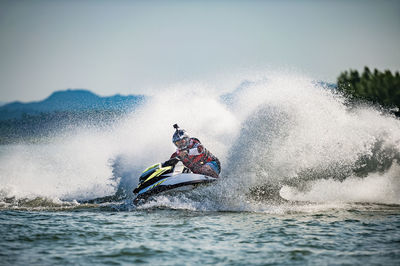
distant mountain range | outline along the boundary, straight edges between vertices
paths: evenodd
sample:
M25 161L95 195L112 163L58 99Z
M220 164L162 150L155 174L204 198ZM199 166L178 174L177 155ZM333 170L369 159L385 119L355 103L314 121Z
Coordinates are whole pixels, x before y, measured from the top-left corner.
M63 91L58 91L53 93L47 98L41 101L25 103L20 102L4 103L0 103L0 121L15 119L19 119L28 116L34 116L53 113L59 113L78 114L92 112L107 112L122 113L131 111L146 100L146 96L142 95L131 95L123 96L118 94L110 97L102 97L95 94L88 90L78 89L70 89ZM220 96L220 99L226 104L231 105L235 100L240 91L255 83L245 80L232 92ZM317 81L315 83L320 86L330 89L336 89L336 84Z
M0 105L0 120L18 119L27 115L31 116L55 112L68 112L72 113L76 112L99 111L112 111L123 112L132 110L146 99L144 95L133 95L123 96L118 94L110 97L101 97L87 90L80 90L82 89L73 90L69 89L69 90L55 92L45 99L43 101L26 103L16 102Z
M68 90L55 92L42 101L26 103L16 102L0 105L0 145L25 142L30 143L35 143L48 140L55 134L73 129L82 127L87 128L94 127L98 129L109 127L144 103L148 98L143 95L130 95L126 96L116 95L108 97L101 97L87 90ZM235 102L239 100L241 96L241 92L255 83L253 82L244 80L236 89L229 93L220 96L220 101L228 106L235 106ZM337 85L320 82L315 82L320 86L325 88L334 90Z

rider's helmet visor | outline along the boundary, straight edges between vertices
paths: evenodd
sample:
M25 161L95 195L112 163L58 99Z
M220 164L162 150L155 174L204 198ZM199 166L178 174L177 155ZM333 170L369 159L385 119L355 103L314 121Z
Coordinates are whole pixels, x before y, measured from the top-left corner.
M182 139L181 139L177 141L174 142L174 143L179 149L186 148L187 144L187 140L184 138Z

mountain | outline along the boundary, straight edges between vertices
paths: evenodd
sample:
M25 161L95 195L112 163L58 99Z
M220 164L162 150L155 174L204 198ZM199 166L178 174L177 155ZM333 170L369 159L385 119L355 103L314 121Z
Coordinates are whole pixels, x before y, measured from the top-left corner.
M245 80L243 81L242 81L240 85L237 87L231 92L224 94L220 96L220 100L228 106L232 106L236 104L234 103L239 99L239 95L242 91L246 89L250 86L255 84L255 82Z
M17 119L21 118L25 115L37 115L55 112L76 112L99 111L110 111L125 112L133 109L145 100L145 96L141 95L127 95L129 96L116 95L108 97L101 97L87 90L73 90L69 89L69 90L55 92L43 101L26 103L16 102L11 103L0 106L0 120Z
M337 90L337 85L338 84L329 82L321 81L314 81L313 84L318 85L316 86L322 87L329 90L333 91Z

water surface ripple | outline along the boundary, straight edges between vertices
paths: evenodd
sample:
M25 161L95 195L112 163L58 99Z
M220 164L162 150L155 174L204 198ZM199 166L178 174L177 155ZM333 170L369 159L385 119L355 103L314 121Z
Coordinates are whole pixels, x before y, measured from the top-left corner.
M155 208L128 212L105 211L99 208L70 210L66 211L38 211L4 210L0 211L0 260L2 265L39 265L72 264L92 265L105 264L115 265L126 264L179 265L196 264L263 265L267 264L282 265L302 265L306 264L319 265L333 264L370 265L400 265L400 207L387 205L363 205L357 207L354 203L352 208L306 213L272 214L244 212L204 212Z

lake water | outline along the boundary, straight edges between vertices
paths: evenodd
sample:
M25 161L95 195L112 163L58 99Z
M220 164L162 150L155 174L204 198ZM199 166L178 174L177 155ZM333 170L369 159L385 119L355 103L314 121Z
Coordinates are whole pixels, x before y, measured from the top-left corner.
M230 212L198 211L157 207L146 209L117 211L118 205L106 205L101 207L83 206L51 211L5 210L0 211L0 259L2 265L52 265L56 264L93 265L105 264L116 265L126 264L177 265L227 264L232 265L329 265L400 265L400 205L352 204L340 204L333 206L313 204L296 204L282 206L271 206L271 212Z

